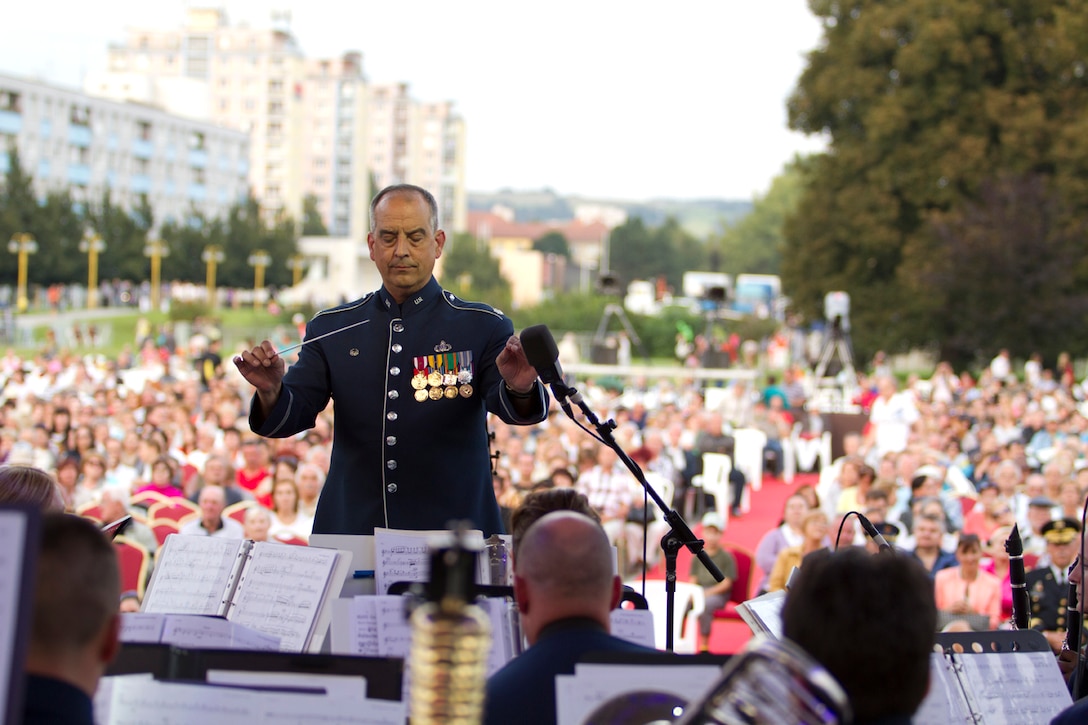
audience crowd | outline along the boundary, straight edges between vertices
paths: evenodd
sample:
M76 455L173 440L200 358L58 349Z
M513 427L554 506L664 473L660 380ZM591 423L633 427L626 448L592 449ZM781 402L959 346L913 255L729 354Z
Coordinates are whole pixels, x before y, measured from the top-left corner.
M835 443L845 455L815 463L819 484L802 487L786 501L781 521L764 535L755 553L757 592L781 588L806 554L823 548L866 543L863 531L843 515L856 510L876 524L894 546L917 557L934 580L941 623L993 626L1007 622L1012 610L1004 542L1017 524L1030 568L1037 570L1031 589L1032 623L1058 647L1063 636L1066 572L1088 485L1088 393L1067 365L1049 371L1035 357L1020 371L1001 355L977 377L941 362L930 377L911 376L899 384L883 362L858 375L857 428ZM39 468L54 475L65 510L108 520L130 511L140 525L133 534L154 554L153 505L162 498L187 500L192 511L179 525L187 533L305 543L328 464L334 414L331 406L308 432L286 439L261 439L248 430L249 385L223 363L207 336L197 336L190 349L178 349L171 335L149 335L135 343L140 352L112 360L76 357L56 350L26 361L10 350L0 358L0 375L4 381L0 411L0 462ZM704 507L696 486L705 454L734 452L736 430L754 428L766 434L765 475L787 475L786 457L830 429L827 420L806 397L811 387L806 371L798 368L754 382L738 379L709 395L702 383L633 378L590 380L581 386L588 403L601 419L613 419L617 441L641 466L658 490L689 518ZM587 496L610 540L619 547L625 575L658 562L657 540L668 527L623 463L556 409L542 425L516 428L492 419L495 493L507 518L531 491L571 487ZM745 515L749 500L761 494L736 475L728 507L733 517ZM728 590L693 575L718 607L728 600ZM730 550L728 522L719 522L721 548Z

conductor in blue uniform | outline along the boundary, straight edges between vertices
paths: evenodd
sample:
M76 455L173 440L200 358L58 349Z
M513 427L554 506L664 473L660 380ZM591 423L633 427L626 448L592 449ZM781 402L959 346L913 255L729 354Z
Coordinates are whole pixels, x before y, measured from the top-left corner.
M320 312L307 324L306 343L289 371L268 340L234 358L240 372L256 389L250 411L251 430L265 437L287 437L310 428L332 398L334 405L333 449L327 478L317 506L314 533L372 534L375 527L406 529L443 529L453 520L469 520L486 535L502 532L500 513L492 487L486 420L488 410L507 423L526 425L543 421L548 407L547 394L525 356L509 318L486 304L465 301L442 289L431 272L447 241L438 225L437 205L431 193L410 184L385 187L371 202L368 248L384 283L379 290L353 302Z

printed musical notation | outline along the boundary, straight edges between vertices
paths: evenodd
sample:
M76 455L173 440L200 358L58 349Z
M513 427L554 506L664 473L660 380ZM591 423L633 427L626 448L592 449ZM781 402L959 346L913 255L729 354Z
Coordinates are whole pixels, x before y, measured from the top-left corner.
M293 546L262 542L254 545L238 585L228 617L232 621L262 632L280 637L282 651L301 651L309 640L317 614L326 595L331 575L336 565L339 554L336 550Z
M169 535L158 556L155 569L142 611L154 613L193 614L225 614L224 602L233 572L240 563L242 541L207 537Z

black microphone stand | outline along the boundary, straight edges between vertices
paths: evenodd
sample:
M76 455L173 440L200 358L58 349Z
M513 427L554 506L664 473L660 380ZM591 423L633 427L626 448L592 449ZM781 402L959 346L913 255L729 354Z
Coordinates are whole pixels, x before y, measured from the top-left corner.
M719 583L725 577L704 549L704 542L696 537L677 509L670 508L647 480L642 470L626 453L615 439L612 433L616 426L612 419L602 423L583 400L574 387L567 385L561 378L550 382L556 399L567 416L576 420L570 404L572 400L577 404L588 422L593 426L600 440L615 452L619 458L640 483L662 512L671 529L660 539L666 566L666 651L674 652L674 630L677 554L682 547L687 547Z

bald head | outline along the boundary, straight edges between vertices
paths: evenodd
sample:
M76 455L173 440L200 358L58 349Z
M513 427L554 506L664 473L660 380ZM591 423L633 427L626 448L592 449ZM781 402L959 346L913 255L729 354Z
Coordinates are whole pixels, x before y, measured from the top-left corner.
M595 619L607 628L611 609L618 603L620 582L613 572L611 546L601 526L584 515L570 511L559 511L545 515L529 528L519 546L515 560L515 588L525 633L531 644L543 626L560 619L578 617Z

